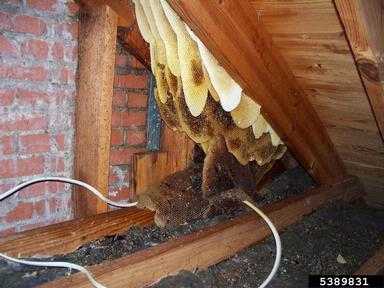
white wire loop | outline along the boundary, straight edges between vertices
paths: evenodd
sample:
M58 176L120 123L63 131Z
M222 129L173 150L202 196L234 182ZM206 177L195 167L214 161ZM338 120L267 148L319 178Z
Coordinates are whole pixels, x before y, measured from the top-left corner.
M269 275L259 287L259 288L263 288L267 286L271 281L275 275L278 270L281 261L282 249L281 240L278 232L276 228L270 219L258 208L254 205L248 201L247 202L246 200L242 202L244 203L252 209L258 214L259 214L269 227L275 239L276 249L276 254L274 264L272 269Z
M33 184L42 182L51 181L66 183L77 185L87 189L104 202L112 206L126 208L136 206L138 202L126 203L116 202L109 199L102 195L98 190L87 183L69 178L59 177L44 177L35 179L22 183L0 195L0 201L1 201L24 188ZM95 288L106 288L105 286L96 281L88 270L79 265L67 262L60 262L32 261L24 260L11 257L4 254L0 253L0 257L9 261L30 266L49 267L57 267L73 269L77 270L85 274ZM269 275L259 287L260 288L266 287L274 277L278 269L280 264L282 251L280 238L276 228L268 217L258 208L248 201L242 201L262 217L262 219L266 222L274 236L276 244L276 255L274 265Z
M41 177L43 178L38 178L30 180L20 184L13 188L0 195L0 201L8 197L18 191L26 187L36 183L45 182L49 181L67 183L79 186L85 188L92 193L101 200L109 205L117 207L126 208L136 206L137 202L130 203L126 203L116 202L107 198L94 187L82 181L69 178L61 177Z

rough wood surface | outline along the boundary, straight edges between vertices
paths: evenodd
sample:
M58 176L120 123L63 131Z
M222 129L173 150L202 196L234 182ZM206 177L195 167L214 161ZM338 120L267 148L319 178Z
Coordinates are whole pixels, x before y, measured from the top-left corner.
M147 152L135 154L133 158L133 168L134 190L135 195L138 195L144 192L150 187L159 183L167 176L179 171L181 171L187 168L191 159L192 152L194 144L184 133L172 131L165 125L163 124L161 140L161 151L157 152Z
M74 251L82 245L90 241L98 239L105 236L118 234L126 231L133 226L144 226L153 223L153 213L148 211L135 208L122 209L77 219L47 226L19 233L6 237L0 239L0 252L11 256L24 257L42 256L46 257L61 254L65 254Z
M134 10L133 4L131 1L119 0L80 0L84 7L95 7L103 5L107 5L110 7L119 15L118 20L118 25L120 26L118 30L118 39L125 49L126 49L134 56L148 69L150 69L150 57L149 46L144 40L140 34L135 15Z
M384 271L384 246L382 246L375 254L358 269L355 273L355 275L378 275Z
M345 35L345 31L337 13L333 0L293 0L289 1L281 0L251 0L252 6L269 33L300 84L306 92L312 104L323 122L345 165L348 173L359 176L366 188L368 201L373 204L384 205L384 146L378 130L361 80L352 53Z
M93 186L106 196L108 195L109 151L110 141L113 87L117 28L117 15L109 6L102 5L82 10L80 21L79 50L79 68L78 91L76 102L76 135L75 178L83 181ZM73 195L76 217L95 214L107 211L107 206L92 195L82 189L77 188Z
M246 94L256 100L262 107L262 113L295 155L319 183L328 183L337 182L345 176L344 167L322 123L313 107L277 48L249 1L241 1L171 0L169 2L182 18L194 31L227 70L233 78L237 80L245 90Z
M384 2L381 0L372 0L368 1L360 0L335 0L336 7L340 15L341 20L345 28L347 36L354 54L357 66L361 76L375 116L378 127L381 132L382 138L384 142L384 75L380 73L380 68L384 73L384 33L383 10Z
M133 169L134 187L135 195L138 195L147 191L149 187L153 186L160 183L163 179L170 174L169 169L173 168L169 166L169 161L168 152L146 152L142 153L138 153L133 156Z
M252 244L260 241L271 234L269 229L261 219L253 213L237 218L167 242L113 261L108 261L99 265L88 267L97 280L110 288L125 287L143 287L157 281L162 278L176 273L181 270L188 270L192 271L197 268L204 269L229 257ZM336 185L317 188L308 192L303 195L264 207L266 213L280 230L302 219L303 216L310 213L328 201L348 196L349 198L358 195L361 191L356 178L350 178L345 181ZM81 273L40 286L45 288L52 287L89 287L88 280Z

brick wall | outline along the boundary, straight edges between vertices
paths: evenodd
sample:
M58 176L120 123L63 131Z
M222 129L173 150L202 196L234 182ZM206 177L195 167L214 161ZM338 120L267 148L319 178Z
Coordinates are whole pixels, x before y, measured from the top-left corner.
M133 57L128 54L118 45L117 49L115 75L112 120L110 165L109 188L110 197L116 200L128 199L133 197L132 182L132 155L138 152L142 152L146 150L146 122L147 106L148 84L148 73L142 65Z
M50 175L73 177L74 122L74 99L76 91L75 76L77 65L77 47L78 27L77 14L78 6L70 0L2 0L0 4L0 193L27 179L37 176ZM0 203L0 235L6 234L72 218L71 200L71 187L51 183L35 185Z

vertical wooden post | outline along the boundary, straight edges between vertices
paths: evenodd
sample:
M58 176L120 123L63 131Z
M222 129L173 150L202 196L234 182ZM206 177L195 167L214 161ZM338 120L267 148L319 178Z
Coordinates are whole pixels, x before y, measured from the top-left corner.
M107 5L96 5L82 10L80 25L79 50L79 71L76 120L76 140L75 177L92 185L106 196L108 192L109 154L110 148L111 116L115 58L117 26L117 14ZM107 211L106 205L82 189L77 188L73 195L75 211L75 217L91 215Z

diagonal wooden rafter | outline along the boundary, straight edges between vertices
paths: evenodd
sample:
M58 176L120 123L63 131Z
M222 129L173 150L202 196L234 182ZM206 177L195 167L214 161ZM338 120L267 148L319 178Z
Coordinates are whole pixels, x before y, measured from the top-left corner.
M262 113L303 165L314 177L319 183L331 183L339 180L345 176L344 167L321 121L278 50L273 44L270 35L266 32L255 11L248 1L182 0L168 0L170 4L180 16L192 29L230 74L235 79L241 84L247 94L256 100L263 108Z
M334 0L352 50L356 61L357 67L359 71L375 117L375 119L384 142L384 24L383 20L384 10L384 2L381 0Z

